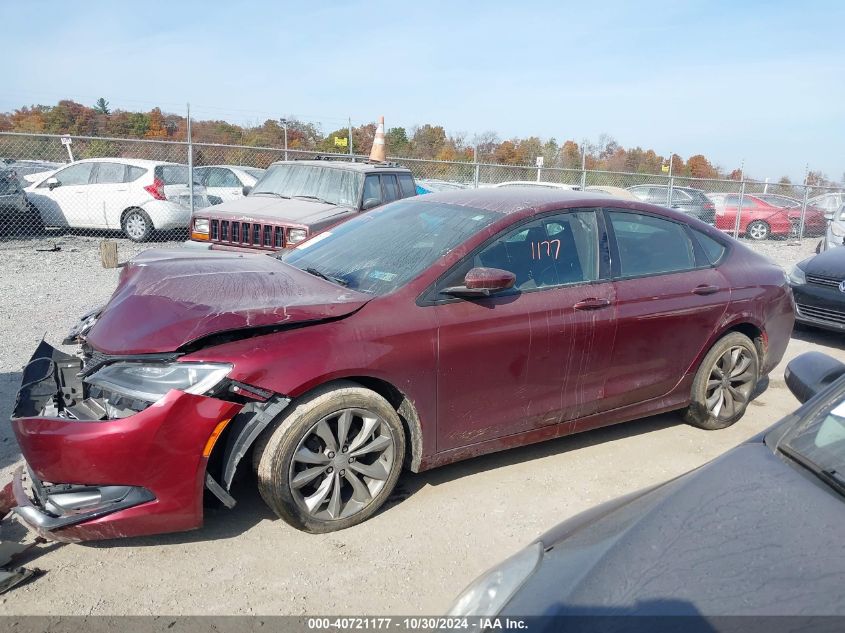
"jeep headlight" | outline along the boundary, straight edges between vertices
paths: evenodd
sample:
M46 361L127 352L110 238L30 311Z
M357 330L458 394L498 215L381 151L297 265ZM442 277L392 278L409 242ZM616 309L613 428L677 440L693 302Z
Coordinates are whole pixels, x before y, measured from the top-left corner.
M307 238L307 230L303 229L290 229L288 232L288 244L296 244L303 241Z
M209 234L209 218L194 218L193 223L193 232L198 233L205 234Z
M207 392L218 384L233 369L231 364L178 362L156 363L132 362L118 362L105 366L86 379L89 384L126 397L153 403L164 397L170 390L174 389L193 394L202 394Z
M447 614L456 617L487 616L496 616L516 592L536 569L543 555L543 546L541 542L535 542L504 561L473 582L457 599Z

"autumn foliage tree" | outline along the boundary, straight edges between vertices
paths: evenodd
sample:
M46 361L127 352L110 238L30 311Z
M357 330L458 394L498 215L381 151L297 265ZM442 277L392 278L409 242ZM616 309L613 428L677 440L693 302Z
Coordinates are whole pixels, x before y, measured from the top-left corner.
M668 165L669 157L639 146L626 148L605 132L592 141L545 139L536 137L500 139L495 131L490 130L470 137L462 133L448 134L442 125L426 123L409 128L389 127L386 132L388 156L468 162L476 155L480 162L533 167L537 158L542 156L544 168L580 170L584 158L587 169L642 174L665 174L661 168ZM182 114L164 112L157 107L145 112L133 112L112 108L102 96L92 108L70 100L61 100L55 105L29 105L8 113L0 113L0 132L39 133L134 139L186 140L188 123ZM195 143L282 149L287 127L287 148L294 150L347 153L350 148L335 143L335 138L348 139L349 128L340 128L324 134L319 126L290 116L249 125L239 125L223 120L192 120L192 138ZM702 154L692 155L686 160L674 153L671 158L673 176L697 179L727 178L738 180L743 176L738 169L725 173ZM353 152L365 155L369 153L375 132L375 122L352 127ZM279 158L278 150L252 151L262 164ZM823 173L810 172L807 183L817 186L831 182ZM210 157L224 154L205 148L203 154Z

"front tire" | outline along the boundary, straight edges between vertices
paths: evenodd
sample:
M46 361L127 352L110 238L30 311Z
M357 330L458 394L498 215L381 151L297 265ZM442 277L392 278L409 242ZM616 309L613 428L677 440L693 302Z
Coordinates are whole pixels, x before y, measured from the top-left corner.
M122 229L125 235L133 242L145 242L150 239L154 231L154 226L149 216L144 210L135 208L125 212L122 221Z
M703 360L694 378L691 395L691 402L684 415L685 419L689 424L708 430L722 429L732 425L744 414L759 379L759 356L755 345L748 337L738 332L731 332L716 342Z
M755 220L748 225L746 229L746 234L751 240L760 241L768 239L771 234L771 227L765 221L759 220Z
M255 447L254 458L260 494L269 507L282 519L297 529L313 533L324 533L344 529L365 521L376 512L392 492L401 471L405 449L404 431L398 414L383 397L354 383L343 381L319 389L295 403L262 436Z

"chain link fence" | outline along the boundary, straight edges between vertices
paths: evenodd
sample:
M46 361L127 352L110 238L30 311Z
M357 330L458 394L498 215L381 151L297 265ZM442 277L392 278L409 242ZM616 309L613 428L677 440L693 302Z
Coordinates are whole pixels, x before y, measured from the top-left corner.
M146 139L125 139L14 133L0 133L0 248L37 247L42 241L70 236L107 237L145 242L186 239L192 210L238 198L260 178L262 171L275 161L315 158L318 153L289 149ZM840 209L845 201L845 187L820 187L774 184L749 180L696 179L663 174L630 173L403 158L389 158L410 169L421 187L430 190L466 187L491 187L507 183L575 187L675 208L714 224L717 228L746 242L787 266L813 252L820 243L841 244L845 231L838 228ZM194 185L188 186L189 172L193 171ZM358 161L364 156L349 156Z

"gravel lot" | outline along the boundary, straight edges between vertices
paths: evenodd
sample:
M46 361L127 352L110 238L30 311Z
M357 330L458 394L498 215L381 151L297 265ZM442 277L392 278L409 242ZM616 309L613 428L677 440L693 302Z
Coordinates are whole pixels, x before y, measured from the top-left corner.
M767 390L753 403L744 419L726 431L708 432L688 427L673 413L476 459L418 475L404 474L393 500L369 522L339 533L316 536L297 532L273 516L258 496L251 473L244 473L234 487L238 505L233 511L209 511L204 529L191 533L82 545L47 544L36 547L28 564L46 570L46 575L0 598L0 614L434 614L443 612L458 592L482 571L531 541L538 534L572 515L611 498L671 478L704 463L765 428L797 406L783 384L783 364L771 376ZM20 458L8 421L21 369L43 334L55 345L80 314L106 300L116 284L117 272L99 267L98 238L64 237L53 240L62 250L36 253L34 244L0 244L4 275L0 279L0 419L0 483L7 481ZM810 349L821 349L845 361L845 348L840 336L808 330L797 330L788 350L787 359ZM779 241L760 248L786 267L814 252L815 240L807 240L800 247ZM32 539L20 525L8 518L0 528L3 540ZM141 249L121 240L121 260Z

